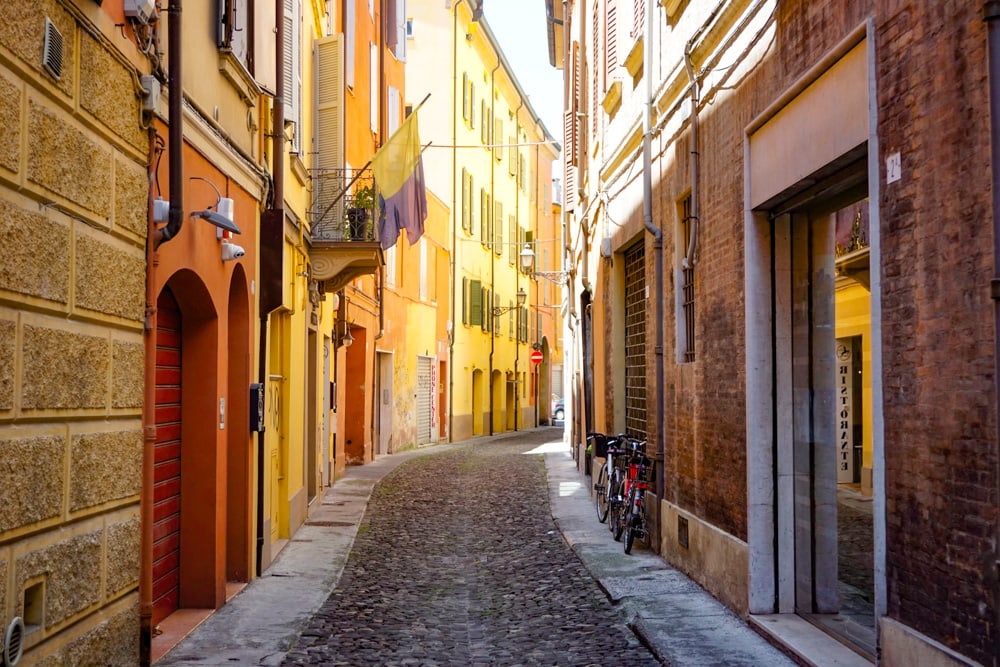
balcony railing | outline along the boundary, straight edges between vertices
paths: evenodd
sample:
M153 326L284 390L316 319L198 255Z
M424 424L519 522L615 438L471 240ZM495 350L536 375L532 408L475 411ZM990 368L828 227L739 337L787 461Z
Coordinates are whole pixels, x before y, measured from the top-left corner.
M362 170L352 169L313 169L313 184L314 192L311 226L313 242L379 242L379 191L370 167Z

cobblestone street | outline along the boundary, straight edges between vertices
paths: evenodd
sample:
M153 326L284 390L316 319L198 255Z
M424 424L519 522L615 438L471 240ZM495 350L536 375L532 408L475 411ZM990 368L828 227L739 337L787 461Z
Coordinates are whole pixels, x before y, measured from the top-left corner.
M285 665L660 665L627 627L557 529L550 512L544 460L540 454L528 454L545 436L526 434L430 454L403 463L376 487L337 588L303 631L286 658Z

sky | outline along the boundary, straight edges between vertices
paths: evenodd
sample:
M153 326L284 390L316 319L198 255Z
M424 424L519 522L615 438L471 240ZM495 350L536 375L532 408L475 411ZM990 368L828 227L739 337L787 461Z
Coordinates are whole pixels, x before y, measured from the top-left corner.
M562 144L562 72L549 64L546 25L545 0L483 0L484 12L488 23L522 87L528 95L530 103L543 122L550 135Z

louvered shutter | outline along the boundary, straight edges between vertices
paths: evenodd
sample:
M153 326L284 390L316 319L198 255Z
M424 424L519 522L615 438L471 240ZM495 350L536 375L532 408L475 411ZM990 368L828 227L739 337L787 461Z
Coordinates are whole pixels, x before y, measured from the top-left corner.
M494 205L493 229L494 247L494 251L496 255L502 255L503 241L503 207L502 202L497 201Z
M469 287L470 306L469 311L469 325L482 325L483 319L483 295L481 281L475 280L469 280Z
M618 31L617 16L617 0L606 0L605 19L605 46L604 50L605 66L605 78L603 91L607 91L618 77L617 36Z
M335 230L342 232L344 216L342 198L331 208L331 203L338 198L345 184L342 179L342 171L345 165L344 146L344 57L342 37L338 34L316 40L315 44L316 70L316 105L315 162L317 177L315 182L313 208L315 217L313 223L314 235L319 224L327 234Z
M630 35L633 40L637 39L643 35L645 18L645 0L633 0L633 14L632 29Z

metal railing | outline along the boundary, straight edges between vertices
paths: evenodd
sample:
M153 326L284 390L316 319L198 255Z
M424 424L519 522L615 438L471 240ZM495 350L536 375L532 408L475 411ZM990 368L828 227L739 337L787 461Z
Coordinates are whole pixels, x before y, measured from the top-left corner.
M381 210L379 203L379 191L370 168L360 169L314 169L312 173L313 193L313 205L310 212L312 236L314 241L327 242L373 242L379 240L379 218Z

